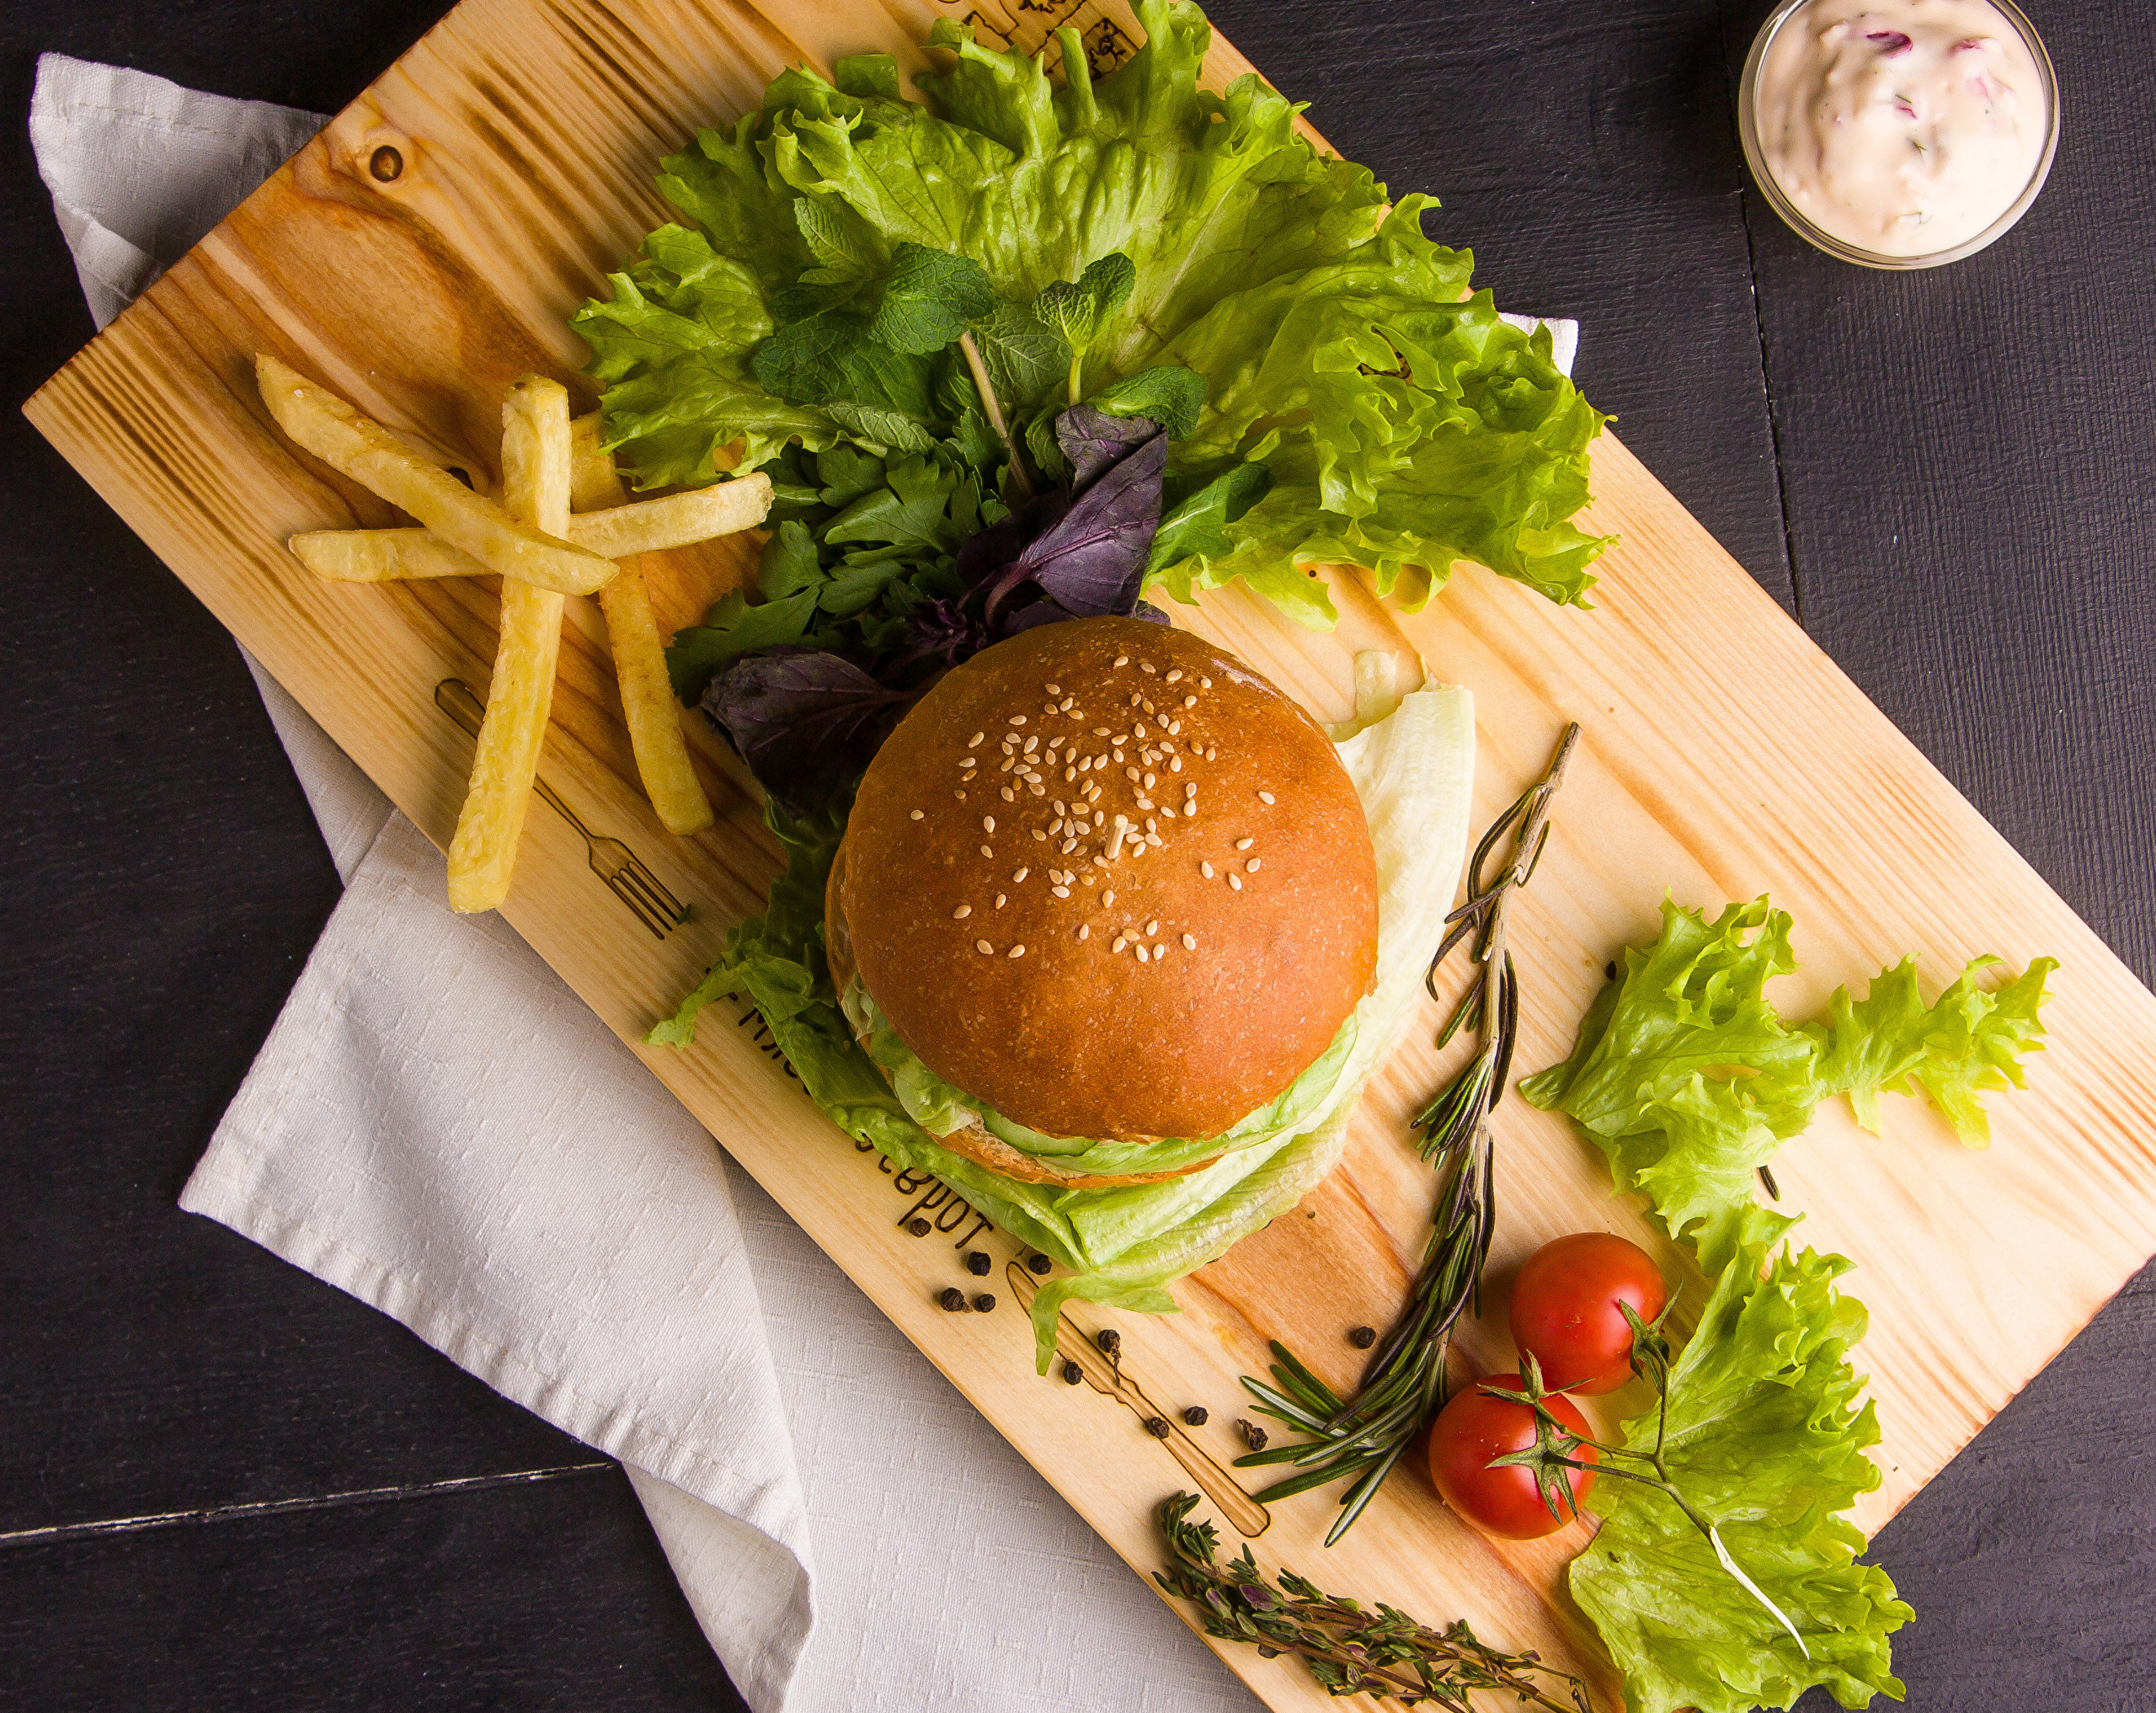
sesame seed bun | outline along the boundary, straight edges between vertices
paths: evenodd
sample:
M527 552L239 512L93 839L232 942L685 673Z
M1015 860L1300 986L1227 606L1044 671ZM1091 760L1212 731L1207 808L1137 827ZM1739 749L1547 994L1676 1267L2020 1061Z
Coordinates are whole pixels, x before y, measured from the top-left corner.
M1239 662L1187 632L1135 619L1091 619L1042 626L985 651L950 673L912 709L876 755L858 792L832 888L835 976L858 975L899 1037L930 1070L1016 1123L1059 1137L1129 1141L1214 1136L1279 1094L1328 1047L1373 979L1378 926L1375 861L1359 798L1324 732L1286 696Z

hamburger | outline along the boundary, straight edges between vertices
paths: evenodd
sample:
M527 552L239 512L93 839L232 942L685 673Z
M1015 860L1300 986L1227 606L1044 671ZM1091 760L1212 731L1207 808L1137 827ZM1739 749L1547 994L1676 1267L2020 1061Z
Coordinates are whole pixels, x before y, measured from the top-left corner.
M922 696L881 746L859 783L823 885L823 969L851 1038L889 1091L881 1113L866 1112L858 1077L825 1110L905 1165L934 1173L1011 1233L1065 1265L1035 1303L1039 1361L1046 1367L1060 1304L1074 1296L1150 1311L1173 1310L1166 1285L1291 1206L1337 1161L1356 1095L1396 1033L1451 904L1466 836L1472 707L1460 690L1426 690L1342 746L1286 695L1233 657L1187 632L1131 617L1042 624L971 657Z

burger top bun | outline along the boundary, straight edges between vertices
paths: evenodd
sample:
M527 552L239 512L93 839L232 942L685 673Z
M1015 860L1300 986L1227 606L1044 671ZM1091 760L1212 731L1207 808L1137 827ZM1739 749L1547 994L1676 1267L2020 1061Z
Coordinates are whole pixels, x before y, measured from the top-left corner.
M1360 802L1326 734L1285 695L1231 657L1190 633L1138 619L1102 618L1043 625L974 655L923 696L874 756L853 806L835 889L853 968L899 1037L930 1070L1016 1123L1059 1137L1136 1141L1216 1135L1278 1095L1324 1052L1373 979L1378 926L1375 859Z

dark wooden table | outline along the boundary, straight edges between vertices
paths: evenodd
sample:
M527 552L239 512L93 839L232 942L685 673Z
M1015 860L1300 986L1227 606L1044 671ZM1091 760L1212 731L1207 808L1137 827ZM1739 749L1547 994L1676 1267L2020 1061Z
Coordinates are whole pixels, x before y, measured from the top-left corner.
M0 414L0 1705L54 1709L737 1706L617 1469L490 1392L385 1319L173 1204L339 890L304 801L231 641L13 412ZM2066 131L2049 189L2017 231L1977 259L1909 277L1860 272L1808 250L1746 189L1733 131L1733 75L1764 4L1715 0L1220 0L1214 16L1348 152L1393 184L1442 195L1435 235L1473 248L1502 304L1585 321L1580 381L1662 479L2147 980L2156 969L2156 13L2126 0L2053 0L2035 12L2060 70ZM1918 1708L2156 1705L2156 1478L2141 1442L2156 1426L2156 1273L2145 1273L1876 1543L1920 1618L1895 1650ZM144 67L195 86L328 111L346 101L439 15L439 0L198 0L184 6L3 0L6 271L0 277L0 396L24 398L92 332L24 131L35 52L50 49Z

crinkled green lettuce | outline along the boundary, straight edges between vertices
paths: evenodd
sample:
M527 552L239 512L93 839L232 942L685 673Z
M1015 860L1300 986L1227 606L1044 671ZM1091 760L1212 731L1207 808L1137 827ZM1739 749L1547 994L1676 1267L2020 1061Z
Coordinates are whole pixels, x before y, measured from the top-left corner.
M643 487L716 480L716 455L738 441L743 467L845 444L917 453L952 435L978 396L941 336L969 330L1006 414L1022 425L1089 394L1112 409L1118 386L1148 371L1190 370L1206 402L1173 452L1170 502L1210 497L1157 536L1150 583L1182 599L1238 577L1308 624L1329 627L1336 615L1317 567L1363 566L1380 590L1419 606L1461 559L1482 563L1563 602L1582 602L1604 542L1571 521L1588 499L1588 446L1604 421L1553 364L1549 339L1500 322L1487 291L1468 294L1472 258L1423 237L1424 196L1390 205L1366 168L1317 152L1294 131L1297 107L1248 74L1217 97L1198 88L1210 29L1195 5L1135 0L1145 45L1097 83L1073 31L1060 32L1067 86L1053 88L1038 60L986 48L947 19L930 39L953 56L948 71L921 78L937 109L903 99L888 56L841 61L832 83L798 67L773 81L759 110L664 162L659 188L688 223L662 227L577 320L602 385L608 444Z
M1061 1305L1074 1298L1147 1313L1176 1312L1167 1286L1294 1205L1338 1161L1357 1097L1394 1039L1444 931L1464 860L1471 804L1475 727L1471 696L1449 686L1411 693L1391 715L1337 746L1369 823L1378 870L1380 933L1373 991L1358 1005L1331 1094L1294 1128L1235 1149L1197 1172L1155 1184L1081 1191L1015 1182L941 1146L857 1039L828 974L823 915L824 892L846 810L795 823L773 806L766 814L789 858L764 914L731 931L720 961L648 1041L685 1047L693 1043L698 1011L719 997L735 993L754 1003L810 1097L841 1128L902 1166L935 1175L1011 1235L1048 1255L1069 1271L1043 1283L1033 1310L1038 1365L1046 1371ZM931 1102L922 1109L932 1119L945 1116Z
M1619 976L1604 988L1582 1023L1571 1057L1519 1085L1530 1103L1570 1115L1605 1152L1620 1188L1645 1191L1669 1233L1694 1243L1710 1274L1726 1265L1753 1197L1755 1169L1807 1127L1820 1101L1846 1093L1861 1121L1876 1132L1881 1093L1924 1091L1970 1146L1988 1143L1981 1093L2023 1084L2020 1055L2041 1049L2039 1011L2052 959L2038 958L2012 984L1992 992L1975 985L1991 958L1972 962L1931 1007L1923 1005L1911 959L1882 973L1861 1002L1840 988L1830 999L1827 1022L1789 1027L1764 995L1768 980L1794 970L1790 917L1763 899L1726 907L1715 921L1665 900L1662 934L1653 946L1626 949Z
M1667 1231L1694 1248L1712 1288L1704 1317L1671 1372L1668 1462L1673 1480L1716 1523L1732 1555L1805 1636L1800 1647L1720 1565L1709 1542L1666 1497L1624 1482L1603 1485L1604 1525L1570 1569L1571 1587L1623 1672L1630 1713L1740 1713L1756 1705L1785 1706L1817 1684L1854 1709L1881 1692L1900 1700L1887 1636L1913 1615L1883 1570L1855 1563L1864 1538L1840 1513L1880 1481L1865 1452L1880 1434L1846 1353L1865 1330L1863 1305L1833 1289L1849 1261L1776 1246L1796 1220L1760 1207L1752 1193L1755 1169L1809 1124L1821 1101L1843 1093L1875 1132L1881 1093L1924 1091L1971 1147L1989 1140L1980 1094L2023 1083L2020 1057L2041 1049L2039 1011L2052 959L2035 959L2020 979L1993 992L1975 985L1989 958L1972 962L1931 1007L1923 1004L1911 959L1883 972L1860 1002L1838 989L1823 1022L1788 1026L1764 995L1767 981L1794 970L1790 918L1764 899L1726 907L1714 921L1665 899L1661 934L1652 946L1632 947L1584 1019L1571 1057L1520 1085L1530 1102L1568 1114L1605 1151L1619 1187L1642 1191ZM1627 1444L1652 1445L1652 1415L1625 1424Z
M1163 1172L1319 1125L1334 1102L1358 1035L1359 1009L1344 1022L1330 1046L1278 1096L1257 1107L1225 1131L1212 1137L1136 1142L1054 1137L1017 1124L939 1077L907 1048L856 975L841 997L842 1008L863 1040L871 1059L886 1071L908 1113L933 1136L944 1137L975 1122L1022 1153L1052 1161L1066 1173Z
M1743 1713L1754 1707L1790 1707L1807 1688L1822 1685L1852 1710L1881 1693L1900 1700L1903 1685L1892 1673L1888 1636L1914 1615L1883 1570L1856 1562L1865 1537L1841 1513L1881 1480L1865 1450L1880 1439L1873 1409L1846 1355L1866 1329L1864 1307L1833 1287L1849 1262L1775 1244L1792 1221L1754 1206L1740 1219L1729 1263L1717 1277L1699 1327L1672 1367L1667 1460L1673 1481L1716 1525L1731 1554L1803 1635L1803 1648L1726 1573L1700 1531L1660 1492L1620 1481L1598 1486L1603 1526L1569 1568L1570 1589L1623 1670L1630 1713ZM1652 1411L1625 1423L1625 1444L1652 1449L1657 1425Z

